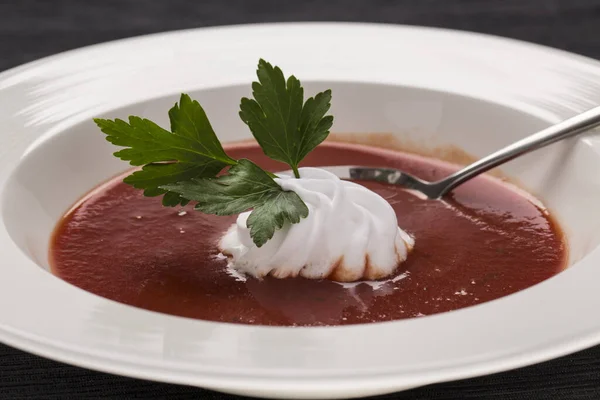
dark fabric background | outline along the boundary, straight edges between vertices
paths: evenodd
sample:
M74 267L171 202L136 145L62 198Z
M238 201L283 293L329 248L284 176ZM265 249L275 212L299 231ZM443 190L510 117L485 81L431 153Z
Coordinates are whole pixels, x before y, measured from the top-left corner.
M545 44L600 59L600 0L409 0L299 1L270 0L252 1L236 0L226 1L142 0L68 1L0 0L0 71L32 60L66 50L109 40L167 30L239 23L285 21L364 21L436 26L495 34ZM30 355L0 344L0 399L83 399L234 399L238 398L194 388L148 382L98 373L65 365ZM458 382L440 384L384 397L380 399L427 400L495 399L500 400L559 399L600 399L600 346L564 358L515 371Z

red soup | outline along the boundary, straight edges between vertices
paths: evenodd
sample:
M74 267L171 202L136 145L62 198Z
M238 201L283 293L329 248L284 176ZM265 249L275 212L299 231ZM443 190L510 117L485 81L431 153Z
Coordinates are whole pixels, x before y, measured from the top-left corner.
M309 280L301 278L279 279L272 278L239 280L226 271L227 260L220 256L216 243L236 218L207 215L194 211L191 205L181 208L164 208L159 198L145 198L140 191L122 183L122 177L117 177L86 196L59 223L52 239L50 256L52 271L67 282L104 297L140 308L181 316L214 321L269 325L341 325L395 320L434 314L479 304L525 289L560 272L566 265L566 245L557 224L548 214L516 191L495 179L480 177L460 187L442 201L423 200L397 187L377 183L356 181L386 198L396 211L399 226L416 238L416 245L405 263L401 264L393 280L345 285L326 280ZM441 178L453 170L452 166L435 160L358 145L322 144L310 154L302 165L310 166L357 164L398 168L430 180ZM275 172L286 168L264 156L257 144L229 146L226 151L234 158L248 158Z

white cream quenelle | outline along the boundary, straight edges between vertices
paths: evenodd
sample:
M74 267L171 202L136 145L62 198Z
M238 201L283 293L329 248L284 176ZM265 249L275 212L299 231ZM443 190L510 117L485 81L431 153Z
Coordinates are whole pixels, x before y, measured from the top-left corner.
M246 223L250 212L242 213L221 240L220 247L223 253L230 257L232 267L238 271L259 278L269 275L279 278L302 276L311 279L327 278L336 281L345 282L380 279L390 276L407 257L414 244L413 238L399 228L394 210L386 200L376 193L358 184L340 179L330 172L316 168L300 168L300 179L282 175L275 180L283 189L296 192L309 208L309 215L296 224L287 225L275 232L272 239L259 248L252 241Z

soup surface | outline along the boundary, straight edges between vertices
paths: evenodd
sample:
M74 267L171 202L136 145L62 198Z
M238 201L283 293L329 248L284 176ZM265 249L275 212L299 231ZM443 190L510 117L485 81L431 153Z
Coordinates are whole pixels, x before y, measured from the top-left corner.
M159 198L146 198L140 191L122 183L122 177L117 177L91 192L61 219L52 238L50 260L53 273L72 284L109 299L150 310L187 317L215 321L270 325L342 325L394 320L434 314L482 303L525 289L561 271L566 263L566 245L558 227L549 215L517 191L495 179L480 177L460 187L442 201L424 200L398 187L383 184L357 181L386 198L396 212L399 226L415 237L416 246L391 280L341 285L327 280L283 279L267 278L263 280L235 276L227 267L227 260L219 254L216 243L236 218L201 214L188 205L184 208L164 208ZM319 146L305 159L304 166L357 164L398 168L430 180L438 179L450 173L455 167L435 160L364 146L329 143ZM265 157L256 143L225 147L233 158L248 158L276 172L287 168Z

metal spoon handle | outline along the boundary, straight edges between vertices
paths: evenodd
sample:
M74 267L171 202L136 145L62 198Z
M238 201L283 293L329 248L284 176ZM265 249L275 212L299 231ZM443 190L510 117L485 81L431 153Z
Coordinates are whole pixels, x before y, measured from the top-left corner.
M600 106L599 106L547 128L523 139L509 145L504 148L493 153L460 170L441 181L434 183L440 190L439 196L443 195L459 185L472 178L519 156L569 137L576 135L600 125Z

